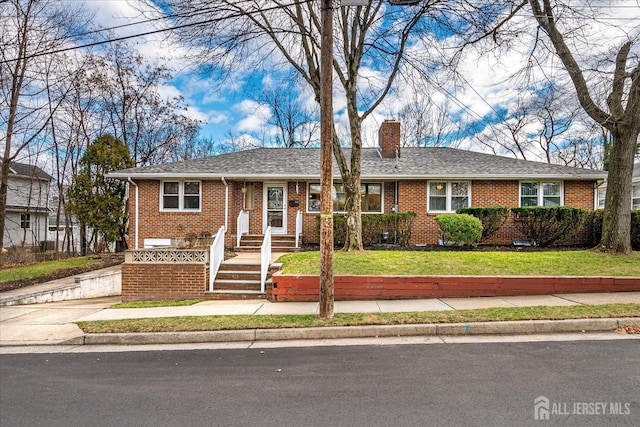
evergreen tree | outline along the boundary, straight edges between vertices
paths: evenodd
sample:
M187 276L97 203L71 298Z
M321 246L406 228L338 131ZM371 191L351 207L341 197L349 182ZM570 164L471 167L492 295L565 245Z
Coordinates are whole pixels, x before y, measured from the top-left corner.
M80 161L80 172L74 176L72 184L67 193L68 199L67 209L77 217L83 229L87 227L93 228L95 232L107 242L121 242L120 247L126 248L127 212L125 199L126 195L126 183L105 176L111 171L133 167L133 161L130 156L128 147L120 140L110 135L102 135L89 145ZM83 252L85 252L85 246L83 241Z

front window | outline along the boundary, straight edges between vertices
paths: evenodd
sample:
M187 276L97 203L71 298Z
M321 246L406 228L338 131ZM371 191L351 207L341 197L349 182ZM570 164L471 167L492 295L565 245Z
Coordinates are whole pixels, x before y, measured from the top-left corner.
M633 185L632 198L632 209L635 210L640 210L640 184L636 184L638 185Z
M190 211L200 210L201 192L201 183L198 181L164 181L161 185L161 210L192 210Z
M366 183L361 185L361 211L364 213L381 213L383 204L382 195L382 183ZM344 187L341 183L335 183L332 190L333 208L333 212L346 212L346 195ZM321 195L321 185L317 183L309 183L308 202L308 212L321 212L321 207L320 203Z
M470 206L470 183L463 181L459 182L443 181L430 181L428 188L428 211L443 212L454 212L458 209Z
M537 206L562 206L562 195L563 189L562 182L520 182L520 207Z

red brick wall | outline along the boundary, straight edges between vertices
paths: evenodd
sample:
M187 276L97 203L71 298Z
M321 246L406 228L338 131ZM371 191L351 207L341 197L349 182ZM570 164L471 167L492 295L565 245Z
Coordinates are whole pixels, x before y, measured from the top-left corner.
M140 207L139 212L138 244L142 249L145 238L176 238L185 237L189 232L198 234L205 231L214 234L224 223L225 199L225 185L220 181L202 181L201 212L160 212L160 180L146 180L137 182L138 186ZM129 235L132 242L135 238L135 193L132 193L129 200L130 206L130 226ZM132 243L129 247L135 247Z
M640 290L640 278L636 277L545 277L485 276L480 277L462 276L335 276L335 300L346 300L397 299L488 296L538 295L560 293L614 292L635 291ZM310 275L283 275L277 272L273 277L273 287L272 300L277 302L294 301L318 301L319 277Z
M122 268L122 298L124 302L131 301L154 300L175 300L204 298L204 294L208 284L208 264L190 264L176 263L172 264L148 263L123 263Z
M582 208L588 210L594 210L595 195L595 182L591 181L564 181L564 204L567 206Z
M160 212L159 207L160 181L156 180L138 181L140 196L140 215L139 244L142 248L144 238L168 238L183 237L190 233L199 233L203 231L215 232L224 222L225 188L221 181L202 181L202 212ZM438 228L434 218L437 214L427 212L427 181L398 181L398 198L399 212L415 211L419 216L415 219L411 244L437 244ZM507 206L511 208L519 207L519 182L502 180L478 180L471 183L471 205L475 207L492 206ZM287 227L289 235L295 232L295 215L298 210L303 211L303 235L305 243L317 243L316 220L318 214L306 213L308 183L303 181L295 182L291 181L287 183L288 201L297 200L300 206L288 208ZM589 210L593 209L594 198L593 181L564 181L564 202L566 206L580 207ZM236 219L243 206L242 182L229 182L229 230L227 234L226 247L235 247ZM254 208L250 212L250 234L263 234L263 182L246 183L254 187ZM512 240L521 238L511 219L494 236L483 244L511 244ZM384 213L391 213L395 200L395 182L385 182L384 187ZM134 194L130 199L130 241L134 238L135 217Z

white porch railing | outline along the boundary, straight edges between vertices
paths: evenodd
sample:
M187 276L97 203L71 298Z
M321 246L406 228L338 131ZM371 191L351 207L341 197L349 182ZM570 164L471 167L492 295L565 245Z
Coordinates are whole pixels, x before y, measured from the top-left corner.
M264 239L261 248L261 292L264 293L265 291L265 284L268 271L270 265L271 251L271 226L268 226L265 232Z
M302 233L302 212L298 209L296 216L296 220L295 239L295 247L298 248L300 247L300 237Z
M237 245L235 246L240 246L241 236L249 233L249 212L241 210L237 219Z
M209 292L213 292L214 288L214 282L218 271L221 264L224 259L224 245L225 227L221 226L216 235L212 244L210 248L210 253L209 260L210 264L209 279Z

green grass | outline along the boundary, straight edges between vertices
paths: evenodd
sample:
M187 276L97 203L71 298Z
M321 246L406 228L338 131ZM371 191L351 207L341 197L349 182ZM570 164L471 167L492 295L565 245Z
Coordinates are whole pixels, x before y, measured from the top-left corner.
M205 300L201 299L190 299L188 300L146 301L124 302L112 305L110 308L146 308L157 307L180 306L188 306L196 304Z
M396 313L337 313L333 319L324 321L313 315L246 315L224 316L192 316L78 322L79 327L86 333L176 332L228 330L284 328L301 328L327 326L394 325L403 324L480 322L487 321L553 320L570 319L632 317L640 317L640 304L608 304L602 305L551 306L495 308L468 310L460 310Z
M46 276L59 270L77 267L82 267L96 263L97 260L84 257L76 257L63 260L49 261L15 267L6 268L0 269L0 283L9 281L33 279L42 276Z
M575 276L640 276L640 257L638 252L627 256L618 256L587 250L575 251L547 251L533 252L499 251L380 251L348 252L338 251L334 252L334 275L498 275ZM319 251L288 254L280 257L278 261L283 263L283 274L319 274Z

